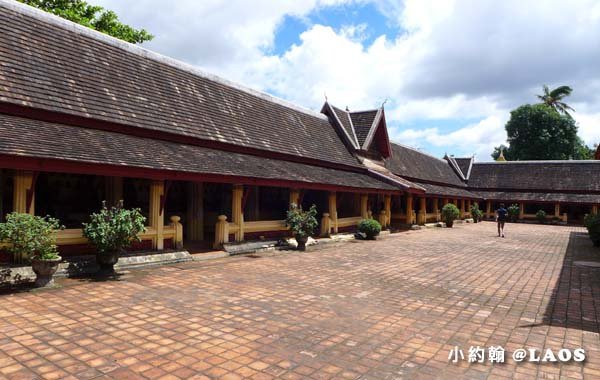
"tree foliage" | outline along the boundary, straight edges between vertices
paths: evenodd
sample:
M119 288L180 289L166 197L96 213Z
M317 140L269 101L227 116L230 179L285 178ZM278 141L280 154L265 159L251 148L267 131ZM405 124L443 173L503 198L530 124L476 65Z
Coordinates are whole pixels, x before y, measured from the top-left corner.
M136 29L119 21L118 17L113 11L104 9L103 7L91 5L82 0L18 0L24 3L66 19L125 41L132 43L141 43L153 39L153 36L144 29Z
M121 201L116 207L107 208L104 201L103 206L99 213L94 213L90 216L91 222L83 224L83 234L97 250L101 254L119 251L130 246L135 241L140 241L139 234L145 231L144 225L146 218L141 214L140 209L124 209Z
M507 160L553 160L586 159L591 158L591 149L587 147L577 135L578 128L574 119L567 115L561 114L551 107L545 104L530 105L526 104L512 111L511 116L505 127L507 134L507 140L511 146L504 149L504 155ZM497 147L491 157L497 158L501 147Z
M59 258L57 250L55 230L64 228L57 219L48 216L44 217L29 215L31 214L13 212L7 215L5 223L0 223L0 241L5 241L9 243L8 251L12 254L15 261L19 263L34 258L41 260L53 260Z
M568 96L572 93L572 88L568 86L560 86L552 90L549 89L547 85L543 85L543 95L537 95L538 99L542 100L542 104L544 104L552 108L558 112L565 115L570 116L569 111L573 111L575 110L562 100Z

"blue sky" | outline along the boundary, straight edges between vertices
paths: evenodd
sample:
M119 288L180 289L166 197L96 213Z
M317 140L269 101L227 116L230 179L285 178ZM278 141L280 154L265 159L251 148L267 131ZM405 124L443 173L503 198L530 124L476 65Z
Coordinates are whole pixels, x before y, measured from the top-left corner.
M116 11L122 20L137 27L144 27L157 37L144 47L191 64L235 82L276 95L301 106L319 111L326 93L332 103L355 110L378 107L386 98L386 117L392 141L414 146L440 157L446 153L461 156L475 155L478 161L489 160L493 147L506 142L504 126L511 110L523 104L537 102L535 97L545 83L550 86L569 85L575 89L568 102L578 111L573 115L579 124L580 135L589 146L600 141L600 3L596 0L565 1L477 0L446 1L430 0L183 0L172 2L149 0L126 2L119 0L95 0L94 3ZM560 32L548 37L548 25Z

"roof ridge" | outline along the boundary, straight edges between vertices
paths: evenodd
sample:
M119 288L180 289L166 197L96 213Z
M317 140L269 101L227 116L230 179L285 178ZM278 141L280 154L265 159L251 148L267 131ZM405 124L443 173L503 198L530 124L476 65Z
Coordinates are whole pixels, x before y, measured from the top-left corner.
M73 22L42 10L14 0L0 0L0 6L37 19L43 22L45 22L91 38L95 40L154 61L176 68L223 85L228 86L247 93L251 95L309 115L321 119L327 119L327 117L319 112L301 106L263 91L257 90L221 77L203 70L198 67L148 49L141 46L129 43L106 34Z
M380 108L375 108L371 109L367 109L355 111L345 111L348 112L350 114L362 113L373 112L378 112Z
M392 141L390 141L390 144L392 144L403 147L409 149L410 149L416 152L438 160L442 162L447 164L448 162L443 159L439 158L428 153L422 151L417 148L416 148L403 144Z

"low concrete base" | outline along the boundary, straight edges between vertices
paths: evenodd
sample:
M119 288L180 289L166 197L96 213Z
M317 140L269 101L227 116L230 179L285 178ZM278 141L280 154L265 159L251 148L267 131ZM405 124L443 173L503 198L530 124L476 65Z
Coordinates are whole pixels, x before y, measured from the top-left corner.
M172 252L152 253L151 252L120 257L115 267L115 271L126 269L168 264L190 261L193 259L188 251L176 251ZM60 264L54 277L65 277L83 275L96 273L99 269L96 260L95 255L79 256L71 257L66 261ZM10 266L0 267L0 285L5 284L13 284L26 283L34 281L36 277L30 265L25 266L9 265Z

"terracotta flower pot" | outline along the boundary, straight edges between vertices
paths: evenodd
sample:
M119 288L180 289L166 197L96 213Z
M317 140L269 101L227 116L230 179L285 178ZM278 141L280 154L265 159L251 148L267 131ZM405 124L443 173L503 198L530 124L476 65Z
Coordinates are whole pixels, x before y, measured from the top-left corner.
M96 256L96 260L99 267L101 273L114 273L114 266L118 261L121 251L114 251L110 252L98 253Z
M32 259L31 263L32 265L32 269L36 275L35 286L40 287L52 286L54 283L53 275L55 274L58 268L59 263L60 263L62 259L60 256L56 259L50 260L46 260Z
M308 236L304 236L296 235L295 237L298 244L297 246L297 250L304 251L306 250L306 244L308 240Z
M452 228L453 226L453 221L447 221L446 223L446 227L448 228Z

